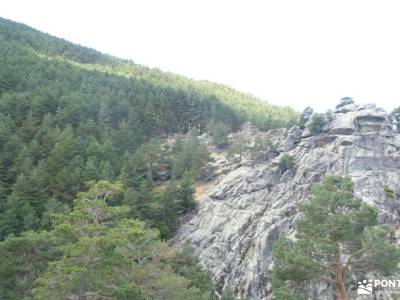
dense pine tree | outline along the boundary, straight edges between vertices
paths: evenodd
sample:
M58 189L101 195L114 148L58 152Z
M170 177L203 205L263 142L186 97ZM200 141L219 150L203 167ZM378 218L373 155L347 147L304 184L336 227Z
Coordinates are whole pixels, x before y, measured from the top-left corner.
M142 222L127 218L130 209L126 206L111 206L107 203L118 203L123 191L122 183L102 181L89 183L87 191L78 193L77 199L74 200L74 210L69 213L59 213L53 216L53 230L38 232L27 231L20 236L10 236L0 243L0 299L67 299L71 298L82 299L163 299L202 300L211 299L211 281L209 275L200 268L195 258L187 251L180 253L172 249L165 243L160 241L158 231L147 228Z
M398 262L400 258L400 248L389 242L388 227L384 225L378 225L377 211L354 196L353 184L350 178L344 177L331 176L325 178L322 183L316 186L309 201L302 204L299 211L305 216L296 222L297 231L295 240L284 238L274 245L274 265L272 283L276 299L305 299L305 288L316 280L326 282L336 290L337 299L344 300L349 300L349 288L354 280L362 278L369 273L389 275L398 270Z

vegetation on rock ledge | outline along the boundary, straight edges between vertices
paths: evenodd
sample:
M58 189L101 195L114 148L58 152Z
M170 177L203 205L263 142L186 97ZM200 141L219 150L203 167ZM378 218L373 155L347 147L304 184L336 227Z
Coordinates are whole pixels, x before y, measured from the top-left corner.
M349 300L349 289L355 288L355 283L369 273L388 275L398 270L398 263L400 259L400 248L388 240L388 225L377 225L377 210L364 203L353 195L353 184L350 178L344 177L326 177L321 184L316 186L309 201L300 206L300 211L305 216L296 222L297 233L295 240L284 238L275 244L273 251L274 261L274 266L272 278L273 291L276 299L306 299L306 290L309 285L325 282L336 290L337 299Z

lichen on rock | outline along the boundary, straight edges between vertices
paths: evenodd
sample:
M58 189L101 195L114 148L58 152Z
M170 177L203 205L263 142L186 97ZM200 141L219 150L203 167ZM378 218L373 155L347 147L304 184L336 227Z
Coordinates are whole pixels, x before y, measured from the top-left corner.
M263 134L272 140L276 150L276 155L269 156L264 160L254 162L249 159L239 166L230 169L219 176L216 183L199 204L199 211L181 226L175 238L175 243L178 247L187 242L192 245L201 262L211 272L218 294L228 285L232 287L236 295L258 300L271 298L271 292L269 282L272 265L272 246L280 237L293 234L293 222L298 216L298 204L307 199L314 184L319 182L325 175L347 175L353 179L356 195L378 209L380 221L391 224L398 224L400 220L399 192L397 187L400 180L400 135L392 129L391 120L388 113L372 104L361 105L351 104L334 111L331 118L323 127L322 133L315 135L306 134L296 126L288 130L284 129L266 133L247 130L252 135ZM285 154L293 156L296 162L295 168L282 173L278 171L278 160ZM309 294L316 299L330 299L323 288L317 287ZM394 198L385 196L384 186L395 187Z

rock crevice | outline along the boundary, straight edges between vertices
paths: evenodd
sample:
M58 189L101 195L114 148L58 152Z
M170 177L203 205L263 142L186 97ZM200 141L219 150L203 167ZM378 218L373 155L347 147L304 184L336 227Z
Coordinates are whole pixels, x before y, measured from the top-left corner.
M390 117L385 111L371 104L365 105L352 104L341 108L333 113L331 120L324 125L322 133L315 136L307 136L297 127L287 130L277 130L265 133L257 132L270 138L279 154L266 160L246 163L221 175L221 179L200 203L198 212L181 226L175 239L176 246L189 242L192 245L201 262L210 272L216 285L217 293L222 291L225 286L233 287L236 295L258 300L269 299L271 295L269 280L272 263L272 246L280 237L293 234L293 222L298 216L298 204L307 199L314 184L320 181L325 175L346 175L351 177L354 182L356 195L379 210L379 218L383 222L397 225L400 221L399 189L400 175L400 135L392 129ZM295 169L283 173L278 171L278 162L285 153L296 159ZM388 197L383 190L386 185L396 191L393 198ZM309 297L315 299L323 299L323 294L313 290Z

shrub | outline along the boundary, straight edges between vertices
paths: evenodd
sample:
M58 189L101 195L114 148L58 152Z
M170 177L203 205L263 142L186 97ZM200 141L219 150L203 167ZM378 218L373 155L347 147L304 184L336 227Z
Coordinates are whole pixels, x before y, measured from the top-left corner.
M325 119L323 114L314 114L311 119L311 121L307 126L307 127L311 134L318 134L322 132L322 129L325 122Z
M299 121L299 125L301 129L304 129L306 124L310 119L313 114L314 110L310 107L306 107L301 114Z
M287 154L284 154L280 160L278 167L279 169L282 173L286 172L286 171L294 168L295 166L295 159L294 157Z
M270 151L274 151L276 150L274 145L272 144L271 140L264 136L257 136L254 141L254 144L249 149L253 160L257 160L262 158L263 160L267 160L268 158L268 154Z
M234 141L232 145L230 146L228 151L227 156L229 160L233 160L237 154L238 156L239 154L239 161L243 160L242 159L242 157L250 148L248 145L248 141L243 135L239 135Z
M213 142L217 147L221 148L225 147L228 143L228 139L227 136L230 132L230 129L225 123L221 122L217 122L219 123L214 123L209 126L209 130L211 134L213 141Z
M345 97L341 99L339 103L339 104L336 105L336 109L337 109L341 107L345 106L349 104L353 104L354 102L352 98L350 97Z
M389 186L385 185L384 188L384 192L386 196L390 198L394 198L394 193L393 188L392 190Z

